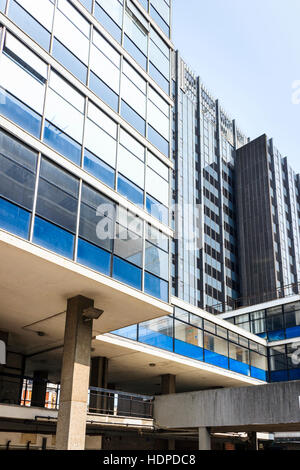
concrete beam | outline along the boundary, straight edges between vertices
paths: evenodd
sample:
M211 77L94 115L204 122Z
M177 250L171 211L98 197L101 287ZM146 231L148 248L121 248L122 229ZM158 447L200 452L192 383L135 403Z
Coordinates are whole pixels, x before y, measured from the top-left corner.
M248 431L273 432L277 430L300 430L300 381L294 381L283 383L276 383L252 387L232 388L159 396L155 397L154 408L154 416L158 426L171 429L196 428L211 428L211 432Z

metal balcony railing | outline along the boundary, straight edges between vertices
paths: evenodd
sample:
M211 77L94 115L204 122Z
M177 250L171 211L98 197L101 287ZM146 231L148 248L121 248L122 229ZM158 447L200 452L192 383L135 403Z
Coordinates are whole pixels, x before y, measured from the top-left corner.
M55 410L59 410L60 390L60 384L51 383L44 379L39 379L11 374L0 373L0 404L12 404L29 407L33 406ZM89 413L109 416L151 419L153 416L153 397L131 393L94 387L90 387L88 392L87 409ZM33 393L34 388L38 388L40 393ZM40 397L45 397L42 402Z
M228 302L224 302L204 307L209 312L217 315L218 314L224 313L246 307L270 301L280 299L284 299L295 295L300 294L300 283L295 283L280 287L273 291L258 293L254 295L246 297L241 297L237 299L232 299Z

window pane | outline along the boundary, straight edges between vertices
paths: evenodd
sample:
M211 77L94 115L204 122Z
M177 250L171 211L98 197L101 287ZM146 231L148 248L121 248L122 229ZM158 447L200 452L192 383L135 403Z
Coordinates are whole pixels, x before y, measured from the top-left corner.
M120 43L121 43L121 29L104 10L104 9L99 6L97 2L95 2L95 7L94 14L97 19L112 36L112 37ZM116 2L116 0L112 1ZM110 11L110 9L107 10ZM120 19L119 16L118 19Z
M89 119L87 119L85 129L85 145L89 150L100 158L113 168L115 168L116 164L116 141L101 128Z
M137 289L141 289L142 271L138 268L117 257L114 257L113 262L113 277L119 281L129 285Z
M145 167L143 162L136 158L133 154L128 151L120 144L118 154L118 170L121 173L141 188L144 189L145 171Z
M84 23L85 28L83 28L86 32L88 37L84 34L63 14L57 9L55 16L54 29L54 34L57 40L61 43L79 59L83 63L87 65L88 64L89 50L89 27L88 23ZM76 11L70 6L69 8L72 8L72 11Z
M76 230L78 189L79 184L77 179L70 174L63 170L46 159L42 159L37 201L37 214L46 219L68 230L74 234Z
M81 146L71 138L58 128L47 121L45 121L44 136L44 142L51 146L54 149L78 165L80 165L81 159Z
M113 168L112 168L100 159L87 150L85 150L84 165L84 169L91 174L109 186L113 188L115 183L115 172Z
M166 225L168 225L169 221L169 212L168 208L163 205L153 198L147 194L146 199L146 207L148 212L154 217Z
M94 270L102 273L109 276L110 274L110 264L111 256L108 252L79 238L78 243L77 262Z
M117 223L116 230L116 237L114 243L114 253L120 257L138 266L142 267L143 247L143 239L133 232L124 227Z
M147 294L151 295L160 299L163 301L168 302L169 296L169 291L168 293L169 287L168 282L165 281L145 272L144 285L145 285L144 289Z
M112 251L112 244L114 236L115 214L115 204L100 193L83 183L80 216L79 236L88 241L109 251Z
M175 320L175 352L179 354L199 360L203 360L203 340L202 331L195 327L186 324L179 321Z
M117 112L118 111L118 107L119 99L117 94L107 85L91 71L90 76L90 82L89 86L92 91L115 111Z
M163 279L168 280L169 276L169 258L168 253L159 249L159 248L146 241L145 250L145 269Z
M33 242L37 244L42 246L61 255L71 259L73 258L74 240L75 236L61 228L38 217L35 217Z
M124 36L124 48L136 61L145 71L147 68L147 58L140 50L131 40L125 33Z
M125 197L135 204L142 207L144 206L144 191L139 188L131 182L126 178L119 174L118 179L118 192Z
M173 350L173 319L169 317L163 317L163 318L152 320L145 322L139 324L138 337L138 341L163 349L171 351Z
M0 85L6 90L36 111L37 113L42 114L43 108L45 89L45 85L35 78L28 72L19 66L8 57L3 54L1 58L1 64Z
M5 200L0 197L0 227L3 229L15 234L16 235L23 238L28 239L29 233L29 229L31 214L25 210Z
M60 42L54 37L52 52L53 57L57 60L69 71L82 82L86 84L87 74L87 67L70 51Z
M32 210L36 175L35 177L36 170L37 154L15 139L2 131L0 131L0 195L5 198L29 210Z
M27 106L7 92L0 88L0 113L16 123L18 125L33 135L39 138L41 129L41 116L32 110Z
M138 115L129 105L122 100L121 105L121 116L139 132L143 135L145 135L145 120Z
M48 51L50 46L50 33L37 21L20 6L18 4L15 0L11 0L9 7L9 17L24 31L33 39L45 49ZM30 2L36 5L41 12L43 10L39 7L37 2ZM53 6L50 2L46 2L51 5Z
M165 156L169 157L169 142L165 139L154 129L148 123L148 140L162 152Z

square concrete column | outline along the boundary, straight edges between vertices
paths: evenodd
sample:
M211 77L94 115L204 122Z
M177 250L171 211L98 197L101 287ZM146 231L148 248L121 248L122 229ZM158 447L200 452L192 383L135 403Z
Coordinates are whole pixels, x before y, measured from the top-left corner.
M84 450L85 446L86 423L91 354L92 324L92 320L83 319L83 310L90 308L94 306L94 301L82 296L78 296L68 300L66 317L63 360L61 378L61 388L58 418L56 436L56 449L61 450Z
M199 444L198 449L201 450L211 450L211 437L209 433L207 428L199 428L198 431Z
M172 394L176 393L176 376L171 374L166 374L161 376L161 394L164 395Z
M34 371L33 384L32 389L31 402L31 406L36 407L45 407L46 396L47 386L48 372L46 371Z
M105 357L93 357L91 361L90 382L90 386L98 388L108 389L108 359ZM107 395L104 396L103 392L97 392L91 391L90 396L90 412L99 413L104 413L107 411L107 407L108 399Z

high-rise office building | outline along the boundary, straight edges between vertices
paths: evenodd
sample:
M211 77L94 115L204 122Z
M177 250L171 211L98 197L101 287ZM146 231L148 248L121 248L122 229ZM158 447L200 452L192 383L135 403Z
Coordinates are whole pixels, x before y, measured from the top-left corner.
M236 167L237 179L236 195L237 201L240 270L241 282L241 297L249 304L284 296L299 293L300 271L300 264L299 251L300 247L299 230L299 178L288 164L287 158L283 158L275 146L272 138L268 139L265 134L238 150Z
M173 115L173 161L175 166L173 181L173 202L177 209L174 215L173 227L177 237L173 245L173 269L172 276L173 294L189 303L205 308L224 304L233 305L234 300L240 297L239 274L239 263L237 251L237 226L235 184L235 169L237 149L246 143L247 139L238 128L235 121L229 118L217 99L213 98L199 77L192 72L177 52L174 59L173 74L173 97L175 104Z
M182 447L181 425L167 434L154 412L156 395L212 389L252 386L299 378L299 367L291 363L291 346L270 344L273 338L295 341L299 325L299 297L293 298L293 305L276 304L276 318L282 318L282 332L268 320L273 303L246 311L248 323L236 311L221 317L214 314L235 308L241 295L248 295L298 282L299 258L299 180L266 137L250 143L199 78L173 49L171 29L171 0L0 0L0 419L0 446L22 445L66 449L130 447L134 437L137 448L171 449L177 440ZM205 425L182 426L184 437L205 447L210 439ZM261 209L256 215L264 219L269 238L262 234L255 248L250 241L258 238L247 202L255 207L258 198ZM251 161L251 181L241 182L248 154ZM256 190L255 158L261 166L261 191ZM253 288L257 268L259 264L266 282ZM278 373L282 358L278 352L284 349L285 373ZM241 230L249 224L245 237ZM265 254L270 247L270 261Z

